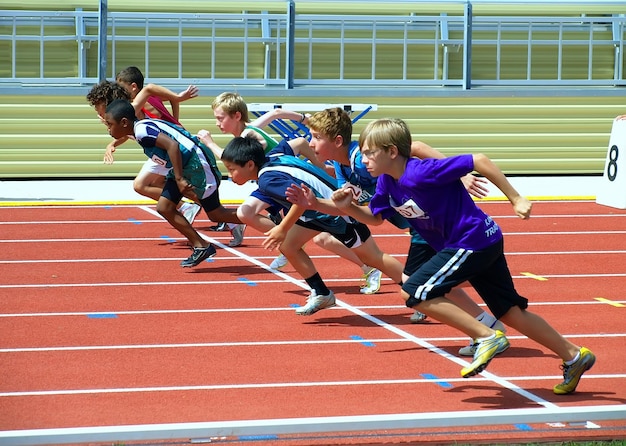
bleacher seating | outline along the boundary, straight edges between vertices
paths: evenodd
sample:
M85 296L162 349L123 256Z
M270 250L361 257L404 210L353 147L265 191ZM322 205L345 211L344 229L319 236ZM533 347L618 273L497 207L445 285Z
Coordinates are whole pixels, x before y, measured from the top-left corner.
M393 97L325 98L324 103L346 103L355 102L377 104L377 110L371 111L355 124L354 137L372 118L397 117L407 120L415 139L423 140L448 155L469 152L487 153L509 174L602 174L613 117L626 112L623 98L588 94L579 96L513 97ZM0 121L5 129L0 136L0 178L133 177L144 161L144 156L137 144L128 142L118 148L114 165L104 165L102 161L105 146L111 138L83 96L6 96L0 106ZM219 145L225 145L229 137L219 134L213 119L210 104L213 97L202 96L181 105L181 121L192 133L207 127L214 135ZM244 97L248 103L281 101L281 98ZM321 102L318 98L299 97L298 102L309 103ZM295 102L291 96L288 102Z
M466 152L484 152L494 159L507 174L600 174L603 170L607 144L613 118L626 112L626 105L620 96L590 89L572 91L569 97L545 89L512 91L507 95L497 91L443 93L437 88L418 91L379 93L375 96L359 97L353 93L340 97L335 95L311 97L293 90L286 99L280 89L275 89L277 97L266 91L259 95L244 95L247 102L350 103L354 102L376 104L378 109L370 112L355 124L355 136L372 119L391 116L406 119L416 139L425 141L448 155ZM0 178L133 177L145 158L135 143L125 143L116 154L116 162L110 166L102 164L102 158L109 136L84 97L90 87L85 87L84 94L58 95L4 95L0 104ZM176 12L285 11L285 0L226 2L196 0L175 1ZM363 2L323 2L324 10L330 14L406 14L416 8L413 2ZM212 96L220 91L204 92L204 96L181 105L181 120L191 132L206 128L216 133L210 106ZM69 41L46 44L45 74L52 77L67 75L69 66L75 64L76 42ZM174 9L172 1L154 0L145 4L108 0L109 9L113 11L135 11L168 12ZM19 60L16 64L19 72L39 72L39 42L34 41L18 47ZM473 53L474 74L478 79L483 72L492 76L495 68L494 46L476 46ZM173 64L168 55L172 42L156 42L150 68L152 75L166 77ZM474 7L474 14L528 14L528 6L521 2L502 4L487 2ZM115 66L141 65L144 43L139 40L122 50ZM544 46L532 69L554 74L556 69L554 48ZM581 14L576 4L563 3L533 7L533 14ZM60 0L55 3L55 10L97 10L99 2L92 0ZM42 0L22 1L4 0L1 8L13 9L48 10L49 2ZM507 48L503 58L519 61L519 66L509 65L507 70L525 70L526 48ZM389 60L377 61L377 75L383 78L396 75L398 70L390 51ZM587 51L581 51L576 63L565 67L569 74L585 73L589 64ZM585 14L614 14L613 6L600 2L585 6ZM432 49L418 55L414 58L421 63L409 69L432 70ZM297 0L298 13L305 14L319 13L320 2ZM612 53L594 52L593 66L611 66ZM420 13L440 14L442 3L419 3ZM462 58L451 50L449 68L453 71L462 70ZM218 64L218 69L241 73L239 58L233 63ZM365 45L350 56L367 62L371 49ZM247 63L258 67L262 51L248 53ZM337 59L336 48L329 48L323 59L332 61ZM459 12L461 3L449 3L449 13ZM216 139L221 146L227 142L228 137L217 134ZM11 64L0 65L0 78ZM198 49L196 58L206 57L206 51ZM201 72L191 71L189 78L202 76ZM487 31L476 30L477 37L485 37ZM584 40L585 34L567 37ZM364 69L358 65L348 65L348 69ZM62 32L51 27L49 33ZM513 32L507 38L517 38Z

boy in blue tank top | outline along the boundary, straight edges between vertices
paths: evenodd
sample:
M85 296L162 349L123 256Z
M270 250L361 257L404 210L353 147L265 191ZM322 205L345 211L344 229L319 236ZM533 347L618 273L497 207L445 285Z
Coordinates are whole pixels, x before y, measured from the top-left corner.
M420 160L410 157L411 133L403 121L396 119L380 119L370 123L361 134L359 142L364 163L371 174L378 177L377 187L368 207L353 204L351 191L342 188L331 196L336 206L347 214L364 223L377 225L396 212L400 213L437 252L417 269L402 286L402 296L408 308L416 308L433 318L462 331L476 341L478 345L471 364L461 370L461 375L466 378L482 372L491 360L509 344L505 335L482 324L444 297L454 286L468 280L495 316L509 326L554 352L561 358L564 380L553 388L554 394L568 394L574 392L583 373L594 365L596 356L588 349L574 344L566 339L542 318L528 310L528 300L517 293L503 252L503 234L495 221L475 204L463 187L459 178L475 170L488 179L506 195L518 216L524 220L530 217L531 203L516 191L501 171L489 158L482 154L453 156L449 158Z

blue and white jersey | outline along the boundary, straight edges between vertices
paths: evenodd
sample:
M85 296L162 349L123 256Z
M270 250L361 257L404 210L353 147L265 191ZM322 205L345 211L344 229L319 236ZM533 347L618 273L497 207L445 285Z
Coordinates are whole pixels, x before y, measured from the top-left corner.
M181 153L183 166L188 163L196 149L197 142L191 134L183 128L174 124L162 120L154 119L144 119L135 122L134 127L134 134L137 141L142 147L146 156L158 164L170 168L172 167L171 161L166 150L156 147L156 139L161 132L174 140L178 142Z
M375 192L377 179L368 172L366 167L363 163L358 142L354 141L349 145L348 153L350 164L349 166L343 165L337 161L333 161L333 165L335 170L335 174L338 183L338 187L341 187L348 182L350 188L353 192L354 197L359 205L364 205L368 203Z
M318 198L330 198L332 194L337 188L336 180L321 169L295 156L288 144L281 142L281 144L267 154L266 162L259 171L258 180L258 192L269 198L287 211L292 205L286 198L286 190L293 184L299 185L304 184L308 186ZM302 221L315 223L328 232L345 232L346 223L353 221L347 216L332 216L308 209L300 218Z

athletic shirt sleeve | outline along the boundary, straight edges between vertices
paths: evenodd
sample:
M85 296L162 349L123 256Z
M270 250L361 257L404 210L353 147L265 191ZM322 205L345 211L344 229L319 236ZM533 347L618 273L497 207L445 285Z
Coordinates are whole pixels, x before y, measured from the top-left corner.
M150 96L147 101L151 105L160 112L160 116L156 116L144 110L147 116L163 120L177 125L181 125L179 121L174 118L174 117L167 108L160 98L155 96Z

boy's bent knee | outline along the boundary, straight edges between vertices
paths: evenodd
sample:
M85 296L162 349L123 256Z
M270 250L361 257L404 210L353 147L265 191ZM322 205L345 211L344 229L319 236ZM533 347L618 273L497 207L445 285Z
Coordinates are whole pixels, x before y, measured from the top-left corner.
M423 301L420 301L422 300L416 298L413 296L409 296L406 292L402 291L401 295L406 300L405 305L409 308L413 308Z

